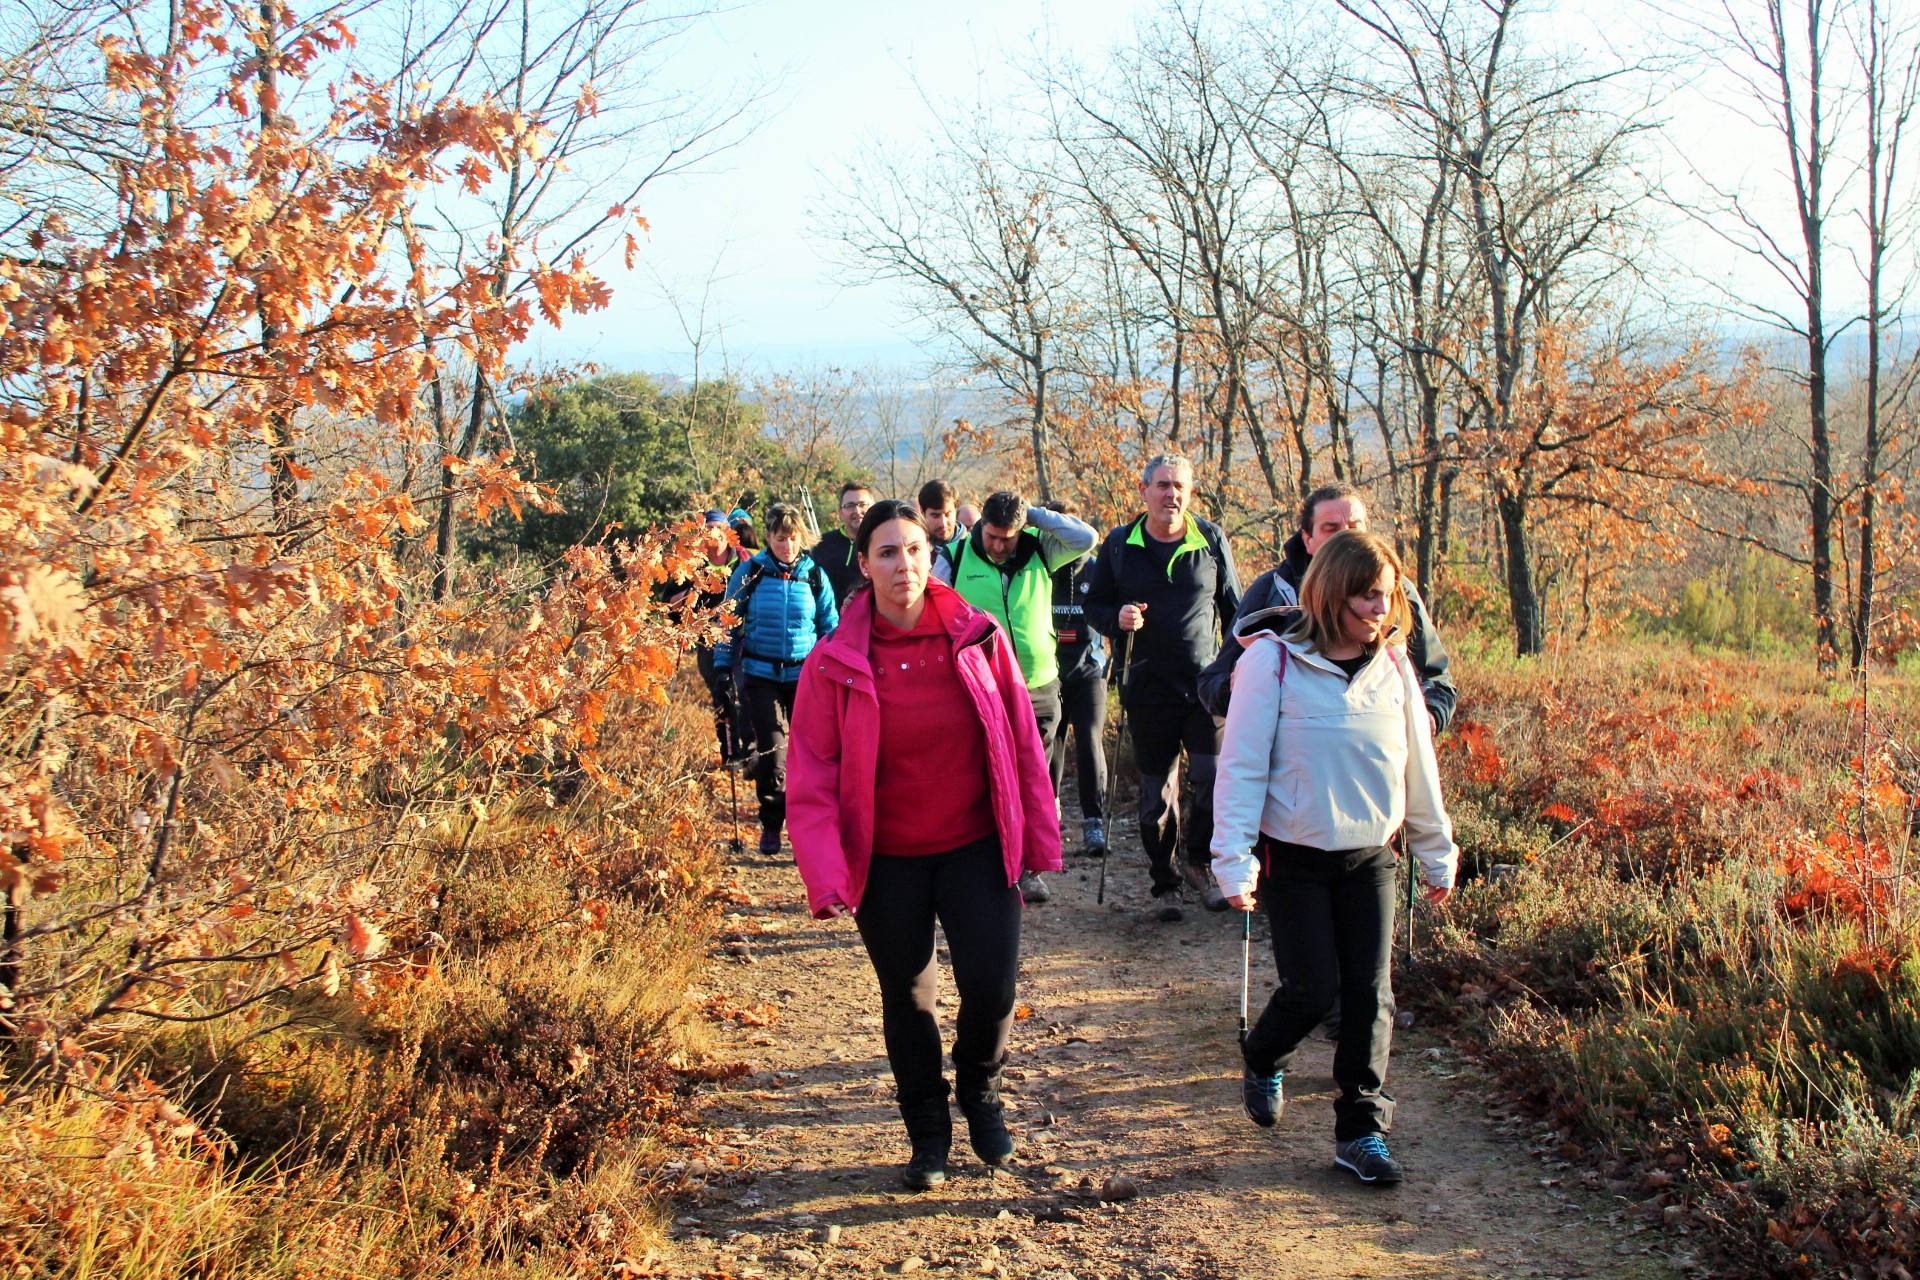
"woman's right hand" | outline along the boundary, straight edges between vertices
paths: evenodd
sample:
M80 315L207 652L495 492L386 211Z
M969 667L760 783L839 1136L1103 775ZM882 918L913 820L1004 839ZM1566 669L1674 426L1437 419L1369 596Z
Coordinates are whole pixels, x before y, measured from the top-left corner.
M821 910L825 918L835 919L847 916L850 912L844 903L838 901L834 901L824 905Z
M1227 902L1235 909L1250 913L1256 909L1256 894L1251 890L1246 893L1227 896Z

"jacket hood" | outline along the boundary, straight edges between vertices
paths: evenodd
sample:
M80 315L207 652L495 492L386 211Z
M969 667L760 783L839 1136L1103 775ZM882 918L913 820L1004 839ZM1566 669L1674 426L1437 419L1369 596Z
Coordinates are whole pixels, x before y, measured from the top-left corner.
M1304 544L1304 534L1300 531L1295 531L1283 545L1282 561L1278 571L1296 590L1303 578L1312 558Z
M1257 610L1238 620L1233 627L1233 636L1244 644L1261 634L1269 633L1278 636L1292 626L1301 614L1298 605L1277 605Z

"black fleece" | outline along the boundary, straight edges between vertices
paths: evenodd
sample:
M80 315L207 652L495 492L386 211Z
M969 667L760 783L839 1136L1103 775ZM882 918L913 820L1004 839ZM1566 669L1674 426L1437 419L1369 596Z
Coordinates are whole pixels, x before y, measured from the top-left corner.
M823 535L809 553L814 561L825 572L834 590L836 605L843 605L850 594L862 581L853 540L842 530L834 529Z
M1087 621L1114 641L1116 660L1126 654L1128 669L1120 676L1126 705L1195 705L1198 701L1196 682L1203 667L1219 653L1223 627L1234 617L1240 602L1239 580L1222 530L1198 516L1187 516L1205 546L1177 550L1165 568L1158 566L1150 550L1132 537L1145 538L1144 515L1109 532L1099 553L1083 602ZM1127 642L1118 625L1119 609L1128 602L1148 605L1145 624Z

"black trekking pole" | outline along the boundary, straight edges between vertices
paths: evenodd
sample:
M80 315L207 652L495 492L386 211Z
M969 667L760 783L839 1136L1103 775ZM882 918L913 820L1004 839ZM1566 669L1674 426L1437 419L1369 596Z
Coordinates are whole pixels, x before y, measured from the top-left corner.
M1120 711L1117 720L1117 739L1114 764L1117 766L1121 751L1124 747L1127 710L1126 694L1130 673L1130 650L1133 631L1125 631L1121 642ZM1099 870L1096 904L1103 905L1107 876L1107 870L1114 841L1110 837L1104 846ZM1110 787L1107 807L1110 822L1117 826L1118 812L1114 802L1121 778L1121 771L1116 767L1112 771L1113 783Z

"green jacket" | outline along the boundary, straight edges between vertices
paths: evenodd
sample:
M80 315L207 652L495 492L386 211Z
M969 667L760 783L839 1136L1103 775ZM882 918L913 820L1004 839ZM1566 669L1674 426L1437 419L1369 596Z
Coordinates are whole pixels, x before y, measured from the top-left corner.
M982 550L979 529L950 546L952 586L972 605L993 616L1010 638L1028 689L1040 688L1059 679L1057 648L1052 619L1053 573L1082 559L1097 541L1097 531L1077 518L1033 507L1029 512L1029 528L1022 531L1013 555L1003 564L994 564Z

